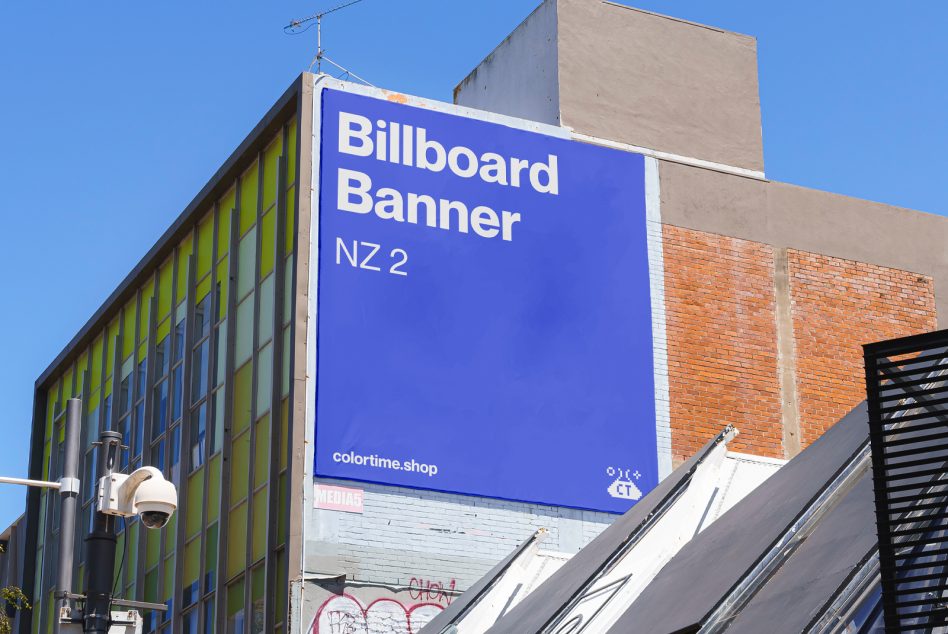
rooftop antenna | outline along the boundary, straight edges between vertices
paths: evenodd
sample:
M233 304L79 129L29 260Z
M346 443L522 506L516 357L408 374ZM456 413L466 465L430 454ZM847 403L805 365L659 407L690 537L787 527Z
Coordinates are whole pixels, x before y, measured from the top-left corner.
M322 18L327 15L359 3L364 0L353 0L307 17L291 21L284 29L285 33L291 35L299 34L308 30L315 24L317 31L317 52L309 67L310 73L316 66L316 73L321 75L323 60L343 72L338 77L351 77L367 85L374 87L371 83L326 56L321 41L321 28Z

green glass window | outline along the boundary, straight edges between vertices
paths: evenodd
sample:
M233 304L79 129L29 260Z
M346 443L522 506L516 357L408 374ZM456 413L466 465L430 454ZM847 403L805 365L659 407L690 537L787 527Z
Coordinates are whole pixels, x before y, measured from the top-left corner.
M196 278L200 279L209 273L211 269L213 256L214 220L214 212L212 211L206 215L199 225L198 230L197 263Z
M124 558L124 554L126 546L125 541L127 531L123 530L117 535L116 548L114 555L114 570L116 571L116 575L120 575L122 571L120 567Z
M245 586L243 576L241 578L228 586L227 591L227 607L226 611L227 615L227 634L243 634L245 630L244 627L244 598Z
M122 342L122 359L129 357L134 350L135 344L137 307L137 300L132 299L125 307L123 311Z
M230 286L229 281L229 266L228 259L226 256L218 265L216 274L217 284L220 294L218 305L218 319L221 320L226 316L228 308L228 294Z
M253 363L246 363L237 372L234 379L233 416L233 433L237 434L248 427L251 418L252 375Z
M270 432L270 415L265 415L255 423L254 462L254 476L253 487L256 488L265 483L269 476Z
M272 272L275 264L275 223L276 213L275 209L271 209L262 217L260 225L261 229L260 278L264 278Z
M165 559L164 564L163 587L163 597L166 601L172 598L174 593L173 593L175 574L175 557L172 556Z
M248 529L247 505L245 501L229 512L228 528L229 532L227 543L227 577L231 577L241 572L246 566L247 533Z
M282 134L278 134L273 142L268 146L264 152L263 204L263 210L268 210L276 201L278 178L278 168L279 160L282 150Z
M157 569L146 574L145 579L145 586L144 590L145 596L145 601L150 602L159 602L158 591L158 573Z
M292 185L286 193L285 218L285 232L284 253L288 254L293 251L294 241L295 221L296 191L296 187Z
M240 241L238 247L237 295L239 300L252 290L255 281L256 229L254 226Z
M204 494L204 473L203 469L198 469L188 478L187 491L187 500L190 508L186 514L186 536L190 537L199 532L202 527L202 515L200 510L205 503Z
M278 503L276 527L277 533L277 545L285 543L287 515L287 484L286 486L287 475L285 471L278 476Z
M225 408L225 402L226 394L224 388L220 388L215 393L211 405L212 409L211 416L211 428L209 436L210 448L209 454L214 454L222 448L223 441L224 417L226 413Z
M240 185L240 198L239 202L240 226L239 232L243 236L247 231L256 221L258 209L258 163L254 163L252 167L245 171L241 178Z
M218 207L218 231L217 235L218 243L218 258L225 256L228 251L230 241L231 221L231 215L236 206L236 187L231 187L225 195L220 200Z
M180 301L187 295L187 287L189 268L188 264L191 253L192 255L193 241L192 236L189 234L180 244L178 248L178 253L176 279L176 284L177 300Z
M211 276L205 276L197 285L195 291L195 301L199 302L210 294L212 283Z
M101 381L103 350L103 338L100 336L95 339L92 349L90 386L90 388L94 390L100 387Z
M143 286L141 293L141 318L139 322L139 328L138 341L141 342L147 341L148 337L148 333L151 301L154 295L154 284L150 281Z
M281 375L281 396L284 397L288 396L290 387L290 362L291 358L290 343L290 327L283 328L282 339Z
M159 560L161 531L153 530L149 530L145 532L146 538L146 555L145 562L146 568L151 568L157 564Z
M237 306L236 317L235 358L235 366L239 367L249 359L250 359L253 348L253 320L254 300L253 295L250 295Z
M173 260L169 258L159 269L158 290L158 314L157 316L159 320L169 315L171 311L172 295Z
M289 582L288 578L286 549L281 549L277 555L276 560L276 570L274 586L275 593L274 610L276 617L276 621L284 621L287 608L287 590Z
M249 471L250 436L249 432L245 432L233 440L232 460L230 490L231 503L234 503L245 498L247 494Z
M295 117L287 125L287 149L286 153L287 159L287 179L289 183L295 181L296 175L298 120Z
M283 325L288 325L293 315L292 311L293 285L293 262L292 258L287 258L284 263L285 270L284 271L283 321Z
M113 371L115 347L119 337L120 325L119 319L117 317L108 325L107 336L107 352L105 360L106 366L106 375L108 376L112 375Z
M227 323L224 322L215 327L215 339L214 348L216 352L214 375L214 385L218 386L224 383L226 367L227 339Z
M274 331L274 296L275 276L270 275L260 285L260 299L258 325L258 340L260 344L273 337Z
M128 572L126 579L130 583L134 583L137 569L139 544L140 528L140 523L136 521L129 524L128 531L128 542L129 548L127 554L126 568Z
M185 545L183 575L183 585L187 587L198 581L200 570L200 559L201 539L197 538L192 540ZM185 604L190 603L185 600Z
M210 523L216 520L219 515L221 488L221 457L219 454L210 460L208 467L208 483L207 508L208 522Z
M269 410L272 398L272 387L273 345L271 341L258 352L258 369L256 403L256 410L255 414L258 416Z
M251 549L251 560L256 561L264 557L266 553L268 517L268 488L270 487L265 486L255 493L253 497L253 510L252 527L253 531Z
M262 634L264 623L264 601L265 579L265 572L263 566L258 566L251 572L251 600L253 615L251 619L251 634Z
M205 570L204 593L210 592L214 589L216 582L217 559L218 553L219 530L218 523L210 525L205 534Z

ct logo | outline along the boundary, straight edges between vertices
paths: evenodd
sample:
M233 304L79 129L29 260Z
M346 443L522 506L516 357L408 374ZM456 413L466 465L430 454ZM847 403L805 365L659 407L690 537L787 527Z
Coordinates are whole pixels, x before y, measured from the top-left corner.
M632 479L638 480L643 476L637 469L630 474L630 469L615 468L611 466L606 469L607 476L616 478L608 487L607 491L610 496L615 498L635 501L640 500L643 494Z

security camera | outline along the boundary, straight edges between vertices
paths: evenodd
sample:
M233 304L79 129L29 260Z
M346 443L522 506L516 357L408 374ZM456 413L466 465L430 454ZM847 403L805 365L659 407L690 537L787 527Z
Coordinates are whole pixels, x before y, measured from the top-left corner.
M142 522L146 528L153 529L159 529L164 527L170 519L171 513L166 511L144 511L140 513Z
M99 482L98 499L98 510L102 513L124 517L140 516L144 527L151 529L159 529L166 525L177 506L177 493L173 484L165 479L159 470L153 467L143 467L128 475L114 473L103 477Z
M140 484L135 495L135 511L141 518L143 524L148 528L157 529L165 526L176 508L177 502L177 497L174 485L163 479L158 471L159 479L153 477L146 480Z

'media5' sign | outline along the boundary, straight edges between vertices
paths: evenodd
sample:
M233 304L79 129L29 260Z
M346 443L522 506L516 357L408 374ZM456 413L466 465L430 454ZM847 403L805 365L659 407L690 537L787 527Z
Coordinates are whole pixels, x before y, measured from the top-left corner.
M318 195L319 209L315 471L317 475L597 510L624 511L658 482L643 157L486 121L325 88L321 93Z

